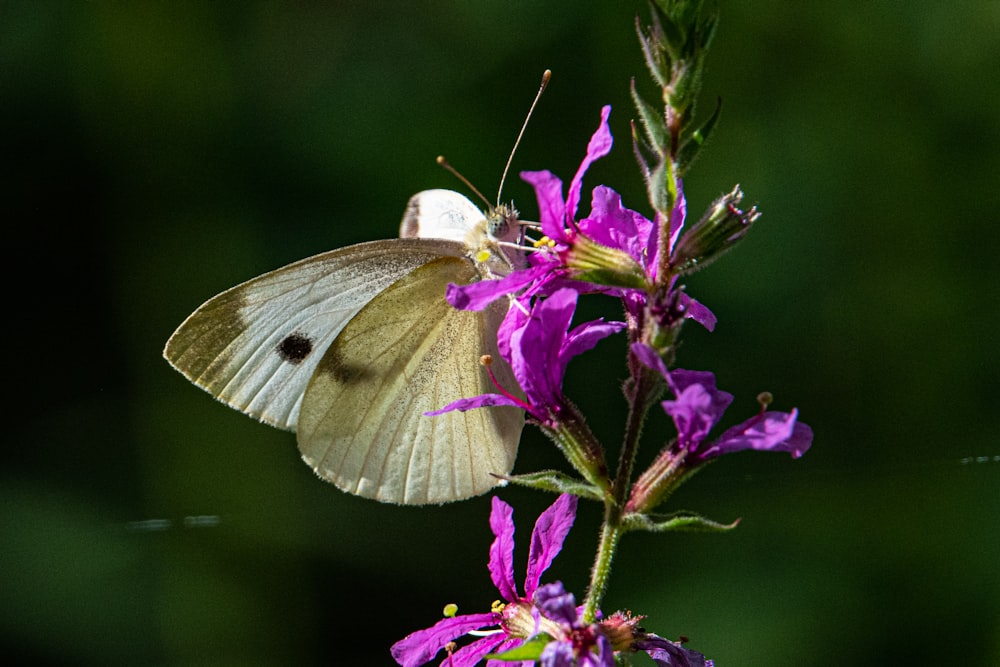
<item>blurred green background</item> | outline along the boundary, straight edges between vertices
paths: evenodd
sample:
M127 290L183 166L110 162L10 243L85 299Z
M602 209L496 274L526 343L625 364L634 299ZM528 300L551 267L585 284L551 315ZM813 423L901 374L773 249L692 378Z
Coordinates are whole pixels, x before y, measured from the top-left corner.
M0 477L0 631L4 657L26 664L103 665L389 664L388 645L437 619L444 602L457 602L462 612L484 611L495 595L486 570L489 497L433 509L396 508L353 498L318 480L300 460L292 435L253 422L190 385L159 356L169 334L203 299L263 271L344 244L394 236L406 199L421 188L462 186L433 163L439 153L490 194L545 67L555 76L526 134L505 191L528 219L538 215L531 190L515 176L520 169L550 169L569 180L607 102L617 145L589 174L586 185L611 184L632 207L647 211L629 140L629 77L653 99L633 32L634 15L649 16L643 2L469 2L213 3L7 2L0 11L0 82L9 311L7 394L15 396ZM1000 664L1000 396L998 254L1000 247L1000 2L725 2L704 85L703 112L724 98L722 125L686 182L693 215L738 182L765 214L745 244L687 284L720 318L715 333L687 327L679 365L716 372L720 386L737 395L725 426L751 415L758 391L773 391L777 410L797 406L817 435L805 458L747 453L724 459L690 481L672 505L743 523L731 535L631 535L624 541L605 606L648 614L647 628L668 636L685 635L720 666ZM568 390L606 441L617 444L624 415L620 338L571 367ZM549 575L583 595L599 518L596 506L582 504L578 524ZM549 496L507 488L499 494L516 508L523 564L530 525ZM562 465L545 439L528 430L515 472ZM647 430L647 451L670 436L667 422L657 418Z

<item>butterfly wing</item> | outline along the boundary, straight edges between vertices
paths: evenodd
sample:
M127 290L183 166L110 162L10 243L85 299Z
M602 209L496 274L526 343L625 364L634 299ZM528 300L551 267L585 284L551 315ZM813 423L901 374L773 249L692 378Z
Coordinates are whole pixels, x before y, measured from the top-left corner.
M481 233L485 233L485 217L482 211L464 196L454 191L442 189L434 189L418 192L409 199L400 227L400 237L405 238L419 237L448 239L461 242L466 242L471 231L479 227Z
M224 403L277 427L294 431L307 385L327 348L351 319L378 294L416 268L444 254L462 258L465 251L462 243L427 239L393 239L353 245L308 258L263 275L228 290L207 301L182 323L165 345L164 356L181 373ZM443 287L437 298L444 304Z
M448 282L465 284L481 277L474 264L467 258L444 257L417 268L380 293L351 319L332 343L317 366L302 403L297 433L300 452L317 474L350 493L387 502L407 504L442 503L481 494L499 483L491 474L508 474L512 468L523 423L523 411L509 407L493 407L427 417L423 413L443 407L454 400L496 391L486 371L478 362L482 354L494 355L493 370L503 387L517 387L509 370L496 351L496 329L504 314L500 306L481 312L455 310L442 298Z

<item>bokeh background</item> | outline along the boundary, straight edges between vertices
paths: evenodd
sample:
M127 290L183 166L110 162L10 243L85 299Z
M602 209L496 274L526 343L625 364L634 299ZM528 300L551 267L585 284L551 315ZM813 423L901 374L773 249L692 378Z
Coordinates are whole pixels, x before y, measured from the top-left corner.
M7 2L0 11L0 98L8 315L5 393L12 399L0 473L0 646L9 663L190 665L389 664L388 645L437 619L446 601L466 612L484 610L495 596L486 570L488 497L438 509L397 508L352 498L319 480L300 461L292 435L254 423L190 385L159 356L165 339L191 310L222 289L297 259L345 244L394 236L406 199L421 188L462 186L433 162L442 153L482 190L492 193L543 69L555 72L514 163L514 170L548 168L569 180L605 103L611 105L616 149L588 174L587 185L610 184L634 207L647 211L629 140L629 78L654 97L635 41L633 16L649 17L642 2L439 1L430 2L242 3ZM740 248L688 282L689 290L719 315L714 334L687 327L679 365L716 372L720 386L737 395L726 424L749 417L758 391L771 390L778 410L797 406L817 437L804 459L747 452L719 462L689 482L672 505L743 523L729 535L631 535L624 541L605 606L647 614L646 627L671 637L685 635L720 666L1000 664L1000 432L998 375L1000 210L1000 2L741 2L725 0L704 83L703 113L723 97L722 125L686 182L693 213L739 182L765 216ZM609 340L571 368L567 390L614 449L623 419L621 340ZM596 506L582 504L578 523L550 574L583 595L599 519ZM551 498L537 492L504 489L520 523L521 564L532 520ZM546 441L529 429L515 471L562 465ZM504 192L529 219L537 214L531 190L513 174ZM665 419L647 428L646 456L670 435Z

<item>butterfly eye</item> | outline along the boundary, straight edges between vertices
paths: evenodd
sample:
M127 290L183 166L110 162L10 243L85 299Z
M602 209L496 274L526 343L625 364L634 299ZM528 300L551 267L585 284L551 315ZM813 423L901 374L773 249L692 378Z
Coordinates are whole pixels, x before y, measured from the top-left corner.
M490 235L497 238L503 237L507 232L509 228L509 224L505 218L499 215L491 215L487 220L487 228Z
M512 229L517 227L518 213L513 207L506 205L501 205L487 213L487 232L494 238L504 240L510 235Z

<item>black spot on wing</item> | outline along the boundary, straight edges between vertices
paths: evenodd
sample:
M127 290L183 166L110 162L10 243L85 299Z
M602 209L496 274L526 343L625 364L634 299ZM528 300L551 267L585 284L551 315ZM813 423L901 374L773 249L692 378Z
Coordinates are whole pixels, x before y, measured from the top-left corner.
M289 363L297 365L306 359L311 353L313 349L312 341L308 337L303 334L297 332L289 335L276 347L276 350L283 360Z

